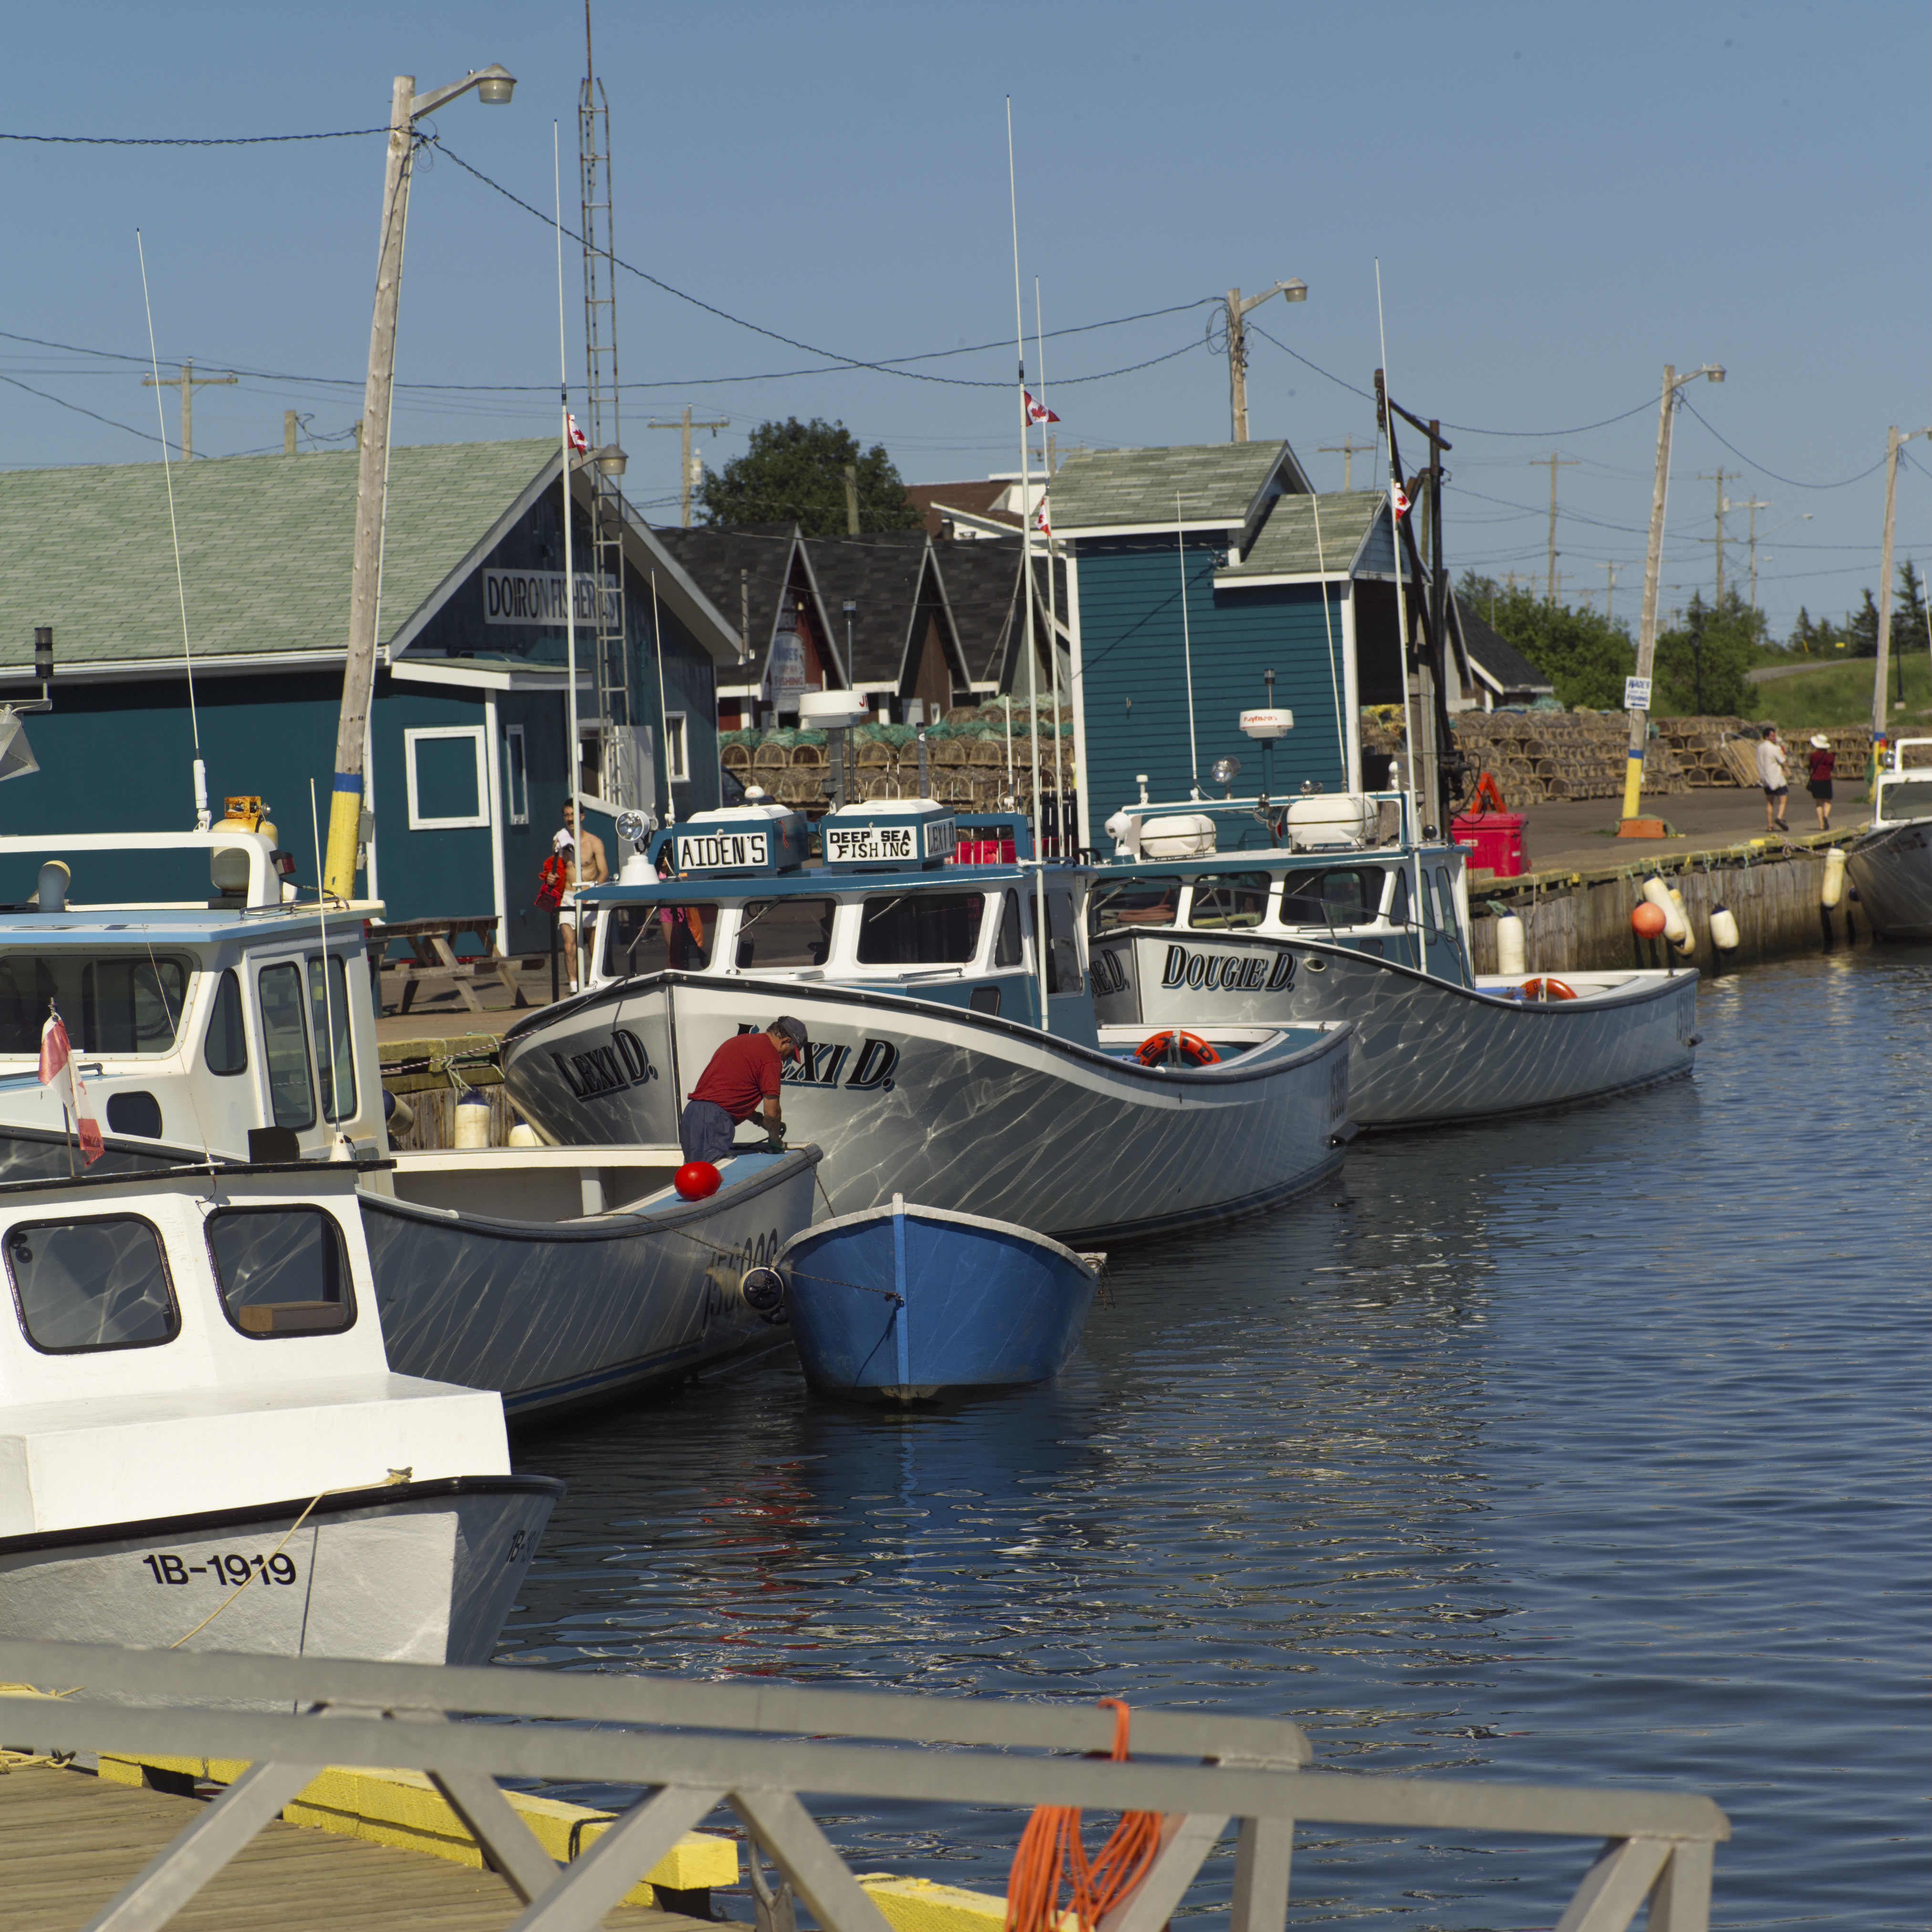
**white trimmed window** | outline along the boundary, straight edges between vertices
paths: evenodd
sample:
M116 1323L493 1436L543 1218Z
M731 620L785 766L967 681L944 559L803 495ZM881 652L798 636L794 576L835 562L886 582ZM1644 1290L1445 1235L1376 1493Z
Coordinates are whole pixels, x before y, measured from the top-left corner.
M508 822L513 826L526 825L530 821L530 812L524 725L512 724L505 731L506 778L505 808Z
M672 782L687 782L689 776L686 713L665 713L665 750L668 779Z
M489 825L488 758L485 727L480 725L406 728L404 732L410 828L412 830L482 827Z

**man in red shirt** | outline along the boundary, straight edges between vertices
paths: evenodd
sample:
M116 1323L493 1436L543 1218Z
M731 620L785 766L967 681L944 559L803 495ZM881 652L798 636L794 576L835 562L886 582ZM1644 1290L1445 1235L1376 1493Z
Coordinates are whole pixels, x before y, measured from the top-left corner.
M780 1017L766 1031L740 1034L721 1044L692 1090L680 1119L680 1142L686 1161L718 1161L731 1153L736 1126L762 1108L768 1132L774 1144L781 1142L783 1129L778 1096L783 1064L802 1052L807 1038L802 1023L791 1017Z

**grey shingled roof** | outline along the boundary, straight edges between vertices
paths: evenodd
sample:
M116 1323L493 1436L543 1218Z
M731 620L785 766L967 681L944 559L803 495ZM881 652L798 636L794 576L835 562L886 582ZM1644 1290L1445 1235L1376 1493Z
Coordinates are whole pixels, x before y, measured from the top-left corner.
M750 654L742 668L734 667L726 682L758 683L764 676L766 659L787 587L796 526L788 522L751 525L656 527L655 538L670 552L735 630L740 621L742 602L748 602ZM830 616L821 608L810 614L814 627L829 631ZM832 637L835 655L843 660L842 631Z
M1049 514L1056 533L1108 526L1174 524L1178 515L1183 522L1239 524L1276 466L1286 460L1294 478L1300 476L1292 452L1283 442L1077 452L1066 457L1052 478L1048 495Z
M1488 625L1469 603L1458 596L1454 598L1457 620L1468 654L1508 692L1520 692L1554 694L1553 681Z
M227 458L174 466L173 488L190 636L197 658L256 653L341 652L346 646L358 460L355 452ZM57 664L178 658L182 640L165 478L158 463L0 472L0 665L30 664L34 626L54 626ZM391 638L495 524L557 450L551 439L395 448L392 454L383 560L381 636Z
M1346 573L1386 501L1381 490L1328 494L1318 496L1284 496L1276 500L1257 538L1238 566L1216 573L1217 582L1235 584L1246 577Z

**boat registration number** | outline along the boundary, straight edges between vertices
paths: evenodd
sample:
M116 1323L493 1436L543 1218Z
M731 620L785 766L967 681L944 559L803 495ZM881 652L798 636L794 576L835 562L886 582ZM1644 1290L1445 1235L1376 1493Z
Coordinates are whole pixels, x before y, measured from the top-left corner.
M173 1552L149 1553L142 1558L158 1585L185 1587L197 1577L206 1578L218 1586L238 1588L258 1576L266 1583L284 1586L292 1586L298 1580L298 1570L293 1559L279 1551L268 1556L231 1552L211 1555L203 1562L190 1564L184 1556Z

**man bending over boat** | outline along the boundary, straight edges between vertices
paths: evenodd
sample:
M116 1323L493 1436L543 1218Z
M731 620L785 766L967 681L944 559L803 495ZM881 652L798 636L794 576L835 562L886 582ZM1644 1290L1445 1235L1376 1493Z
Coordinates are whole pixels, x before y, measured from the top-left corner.
M731 1153L736 1126L761 1109L772 1146L782 1144L783 1127L778 1095L783 1065L802 1052L807 1036L802 1022L787 1016L775 1020L766 1031L742 1033L724 1041L712 1058L682 1112L680 1138L686 1160L717 1162Z

